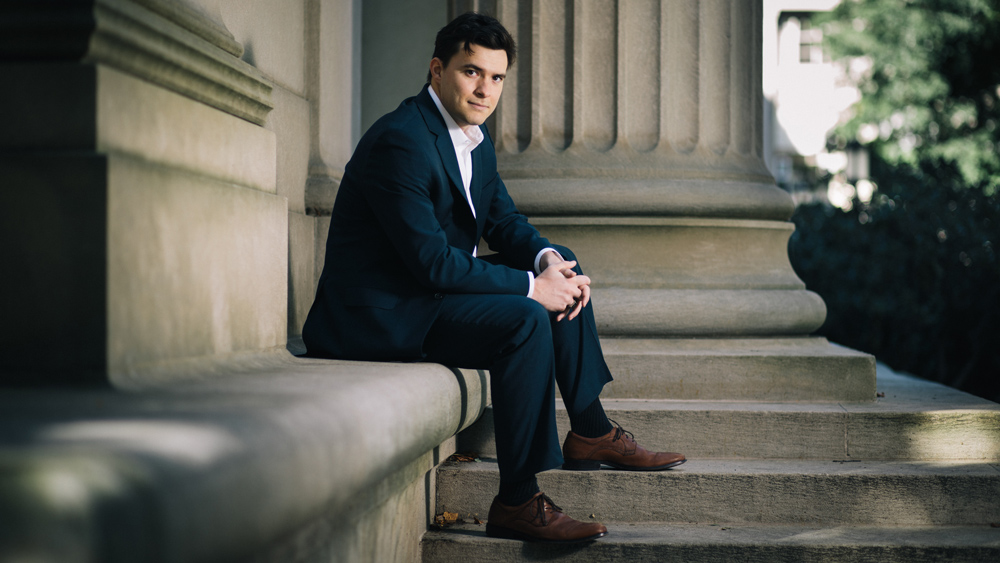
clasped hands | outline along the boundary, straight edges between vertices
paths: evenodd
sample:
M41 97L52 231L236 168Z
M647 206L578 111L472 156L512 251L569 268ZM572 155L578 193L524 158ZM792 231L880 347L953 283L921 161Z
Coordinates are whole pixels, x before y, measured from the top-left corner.
M576 266L576 261L564 261L561 256L553 252L546 252L539 264L542 273L535 278L535 285L532 297L541 304L549 311L559 313L556 318L556 322L566 319L573 320L589 302L590 296L590 278L583 274L578 275L572 268Z

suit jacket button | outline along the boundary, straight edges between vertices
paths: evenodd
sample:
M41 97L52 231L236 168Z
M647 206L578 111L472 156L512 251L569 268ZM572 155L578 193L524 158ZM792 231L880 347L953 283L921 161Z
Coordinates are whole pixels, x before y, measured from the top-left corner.
M435 299L443 299L444 297L444 295L440 293L435 293L434 296Z

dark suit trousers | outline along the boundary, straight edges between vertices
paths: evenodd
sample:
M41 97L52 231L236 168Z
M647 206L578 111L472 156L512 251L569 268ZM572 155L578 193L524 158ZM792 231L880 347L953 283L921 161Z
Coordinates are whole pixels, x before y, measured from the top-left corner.
M489 370L498 464L502 480L512 482L529 478L539 472L560 466L563 462L555 419L555 390L557 384L571 419L597 399L604 385L612 379L600 347L592 306L588 305L575 319L556 322L555 315L530 298L511 295L447 294L424 343L427 360L451 366ZM568 261L574 259L568 249L556 247ZM486 258L495 261L499 259L494 255Z

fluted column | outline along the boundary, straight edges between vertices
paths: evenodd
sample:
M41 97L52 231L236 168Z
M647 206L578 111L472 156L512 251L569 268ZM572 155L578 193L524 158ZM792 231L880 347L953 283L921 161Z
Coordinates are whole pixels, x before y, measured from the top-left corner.
M789 264L787 249L793 203L765 168L762 151L761 6L760 0L497 0L497 14L518 40L519 58L506 83L494 125L502 176L519 207L549 238L572 247L593 279L599 329L606 338L606 354L619 374L618 395L696 398L756 397L775 400L870 400L875 391L872 358L831 346L825 340L807 336L822 325L826 309L820 297L806 289ZM847 377L838 361L854 362Z

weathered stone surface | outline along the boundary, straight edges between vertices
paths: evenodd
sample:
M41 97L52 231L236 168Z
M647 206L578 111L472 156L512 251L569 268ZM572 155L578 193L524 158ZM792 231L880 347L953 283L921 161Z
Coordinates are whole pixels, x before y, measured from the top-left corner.
M592 279L594 288L615 287L633 288L712 289L739 289L800 290L806 288L786 259L789 238L795 228L790 222L686 217L537 217L531 223L552 241L573 240L573 250Z
M57 64L9 65L26 86L19 101L36 111L12 112L13 134L3 136L5 146L24 150L5 154L3 208L8 240L12 240L10 264L26 274L5 279L5 288L25 300L11 311L11 346L5 349L2 368L18 379L38 381L35 373L47 380L119 380L161 363L280 347L285 343L287 275L287 215L285 199L275 196L275 135L249 123L106 66ZM62 120L64 108L51 93L32 100L30 94L56 88L57 84L92 104L88 108L69 102L67 111L82 110L84 117ZM43 236L25 209L42 209L53 215ZM49 354L55 340L66 354Z
M289 212L288 250L289 254L288 293L288 325L287 332L289 336L299 335L315 295L316 287L315 262L315 228L316 218L294 212Z
M425 536L422 560L427 563L448 562L467 559L485 563L502 563L543 560L557 562L616 563L622 561L653 561L667 563L715 563L721 561L739 561L749 563L799 562L928 563L941 561L972 563L997 560L1000 555L1000 538L994 529L978 526L868 528L864 527L770 526L665 524L659 523L621 524L608 524L609 535L590 544L565 546L533 544L486 538L482 526L466 524L430 532ZM584 514L571 514L582 519Z
M0 109L5 126L0 132L0 148L20 151L85 150L128 153L140 158L268 192L275 193L274 134L246 122L108 67L99 65L59 63L31 64L2 64L3 73L20 85L4 94L8 102Z
M310 128L310 109L308 100L281 87L276 87L274 91L276 107L269 115L266 129L274 133L276 150L271 160L275 162L277 194L287 198L289 211L305 213L305 193L309 162Z
M147 365L185 358L212 356L283 346L286 340L287 250L287 211L284 198L210 181L125 158L109 158L108 264L108 361L112 378L139 377Z
M886 395L871 403L782 403L745 401L606 399L602 401L609 416L635 435L639 443L649 448L682 452L692 459L769 459L931 461L962 461L1000 463L1000 405L933 383L895 374L883 369L879 375L878 390ZM483 418L458 436L458 450L495 457L491 408L486 408ZM560 404L556 413L561 435L569 430L568 416Z
M306 0L286 0L278 2L263 0L218 1L221 19L237 41L243 46L242 59L258 71L267 76L269 80L298 95L305 94L306 53L305 32L307 21L305 14Z
M752 460L691 460L676 469L659 472L633 472L609 470L585 472L550 470L538 475L539 486L570 514L594 514L600 522L626 522L842 525L875 526L987 525L1000 519L1000 468L984 462L927 462ZM485 461L441 466L438 472L438 510L486 515L500 479L495 461Z
M282 352L201 366L190 380L123 393L110 390L6 390L0 397L0 515L0 560L87 560L184 562L234 560L288 561L287 553L328 555L345 560L405 560L418 554L417 540L428 522L430 469L452 450L448 438L474 420L482 410L484 373L452 370L434 364L385 364L295 359ZM371 416L352 416L344 413L379 413Z
M605 388L604 396L610 398L732 400L784 402L792 401L849 402L872 402L875 398L874 357L829 343L823 337L798 338L660 338L607 338L602 342L606 360L616 379ZM741 318L750 323L751 317L747 314Z
M6 60L37 61L84 61L109 66L257 124L262 124L272 107L270 99L271 86L255 68L234 56L242 51L227 30L182 3L159 0L91 0L62 6L54 10L47 3L17 2L4 4L2 13L12 40L4 42L0 51Z

